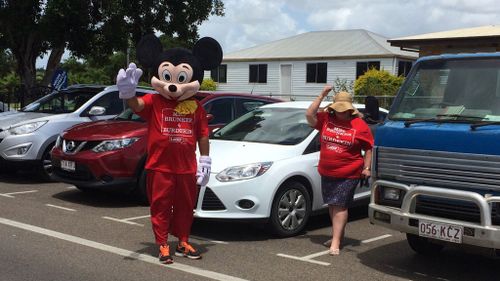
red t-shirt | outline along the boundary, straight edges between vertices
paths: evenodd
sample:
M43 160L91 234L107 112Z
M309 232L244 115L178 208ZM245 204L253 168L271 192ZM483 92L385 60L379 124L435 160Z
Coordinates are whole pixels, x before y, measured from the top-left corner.
M169 100L158 94L148 94L141 97L145 104L144 110L135 113L148 122L148 142L147 146L148 158L146 162L146 169L170 173L183 174L196 173L196 145L199 138L208 136L209 132L206 112L199 102L195 100L198 106L195 112L191 114L178 114L174 110L178 103L177 101Z
M374 141L370 130L368 126L362 119L357 117L347 121L339 120L332 116L327 112L319 112L317 115L317 123L315 129L320 131L321 142L320 155L318 170L320 175L324 176L340 178L360 178L364 163L361 151L372 149Z

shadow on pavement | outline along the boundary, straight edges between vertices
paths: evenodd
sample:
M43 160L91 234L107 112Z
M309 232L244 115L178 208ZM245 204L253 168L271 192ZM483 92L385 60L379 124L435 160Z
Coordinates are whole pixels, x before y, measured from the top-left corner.
M229 241L260 241L272 239L277 239L278 237L274 236L271 232L266 229L266 223L231 221L216 221L195 219L195 220L192 226L191 235L195 236L208 237L212 240Z
M419 280L423 281L432 280L499 280L500 272L498 265L500 259L492 256L492 250L479 249L449 248L445 248L441 254L432 256L424 256L414 253L408 246L406 241L400 241L368 250L357 255L361 263L369 267L391 276L412 280Z
M83 191L76 189L56 193L51 197L65 201L78 204L100 208L121 208L134 207L141 206L136 199L130 194L122 192L97 190L93 191Z
M28 185L33 184L50 183L51 182L41 179L40 175L38 174L34 171L29 170L27 171L19 171L15 173L0 173L0 182L12 184L18 184L22 185L24 184Z

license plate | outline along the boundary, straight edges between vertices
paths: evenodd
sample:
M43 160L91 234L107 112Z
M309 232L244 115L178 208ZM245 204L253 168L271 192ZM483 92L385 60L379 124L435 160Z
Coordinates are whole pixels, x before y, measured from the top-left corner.
M61 160L61 169L68 171L70 171L74 172L75 170L75 162L71 161L63 160Z
M463 226L459 226L455 225L438 223L419 220L419 236L431 238L450 242L457 243L462 243L463 230Z

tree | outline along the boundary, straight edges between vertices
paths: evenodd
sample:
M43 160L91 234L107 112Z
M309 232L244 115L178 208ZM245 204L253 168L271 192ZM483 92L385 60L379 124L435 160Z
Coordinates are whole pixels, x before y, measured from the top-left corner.
M76 58L91 59L105 63L109 55L116 51L121 51L126 54L129 47L136 44L144 34L158 31L170 37L175 37L182 41L192 43L198 38L198 25L207 20L210 14L221 16L225 14L222 0L190 0L182 1L160 0L139 0L135 1L121 0L81 0L77 1L57 0L0 0L0 48L10 50L16 61L16 71L19 76L24 87L29 90L36 85L36 72L35 65L37 57L50 52L49 58L42 84L48 84L54 70L59 66L64 50L69 50Z
M404 77L400 76L399 77L391 74L387 71L383 70L379 70L372 68L366 72L355 81L354 86L355 95L370 96L394 96L404 81Z

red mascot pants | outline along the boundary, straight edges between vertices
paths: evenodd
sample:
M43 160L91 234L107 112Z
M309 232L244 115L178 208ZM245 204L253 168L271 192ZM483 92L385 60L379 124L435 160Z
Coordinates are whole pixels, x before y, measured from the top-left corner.
M195 174L172 174L149 170L147 176L147 190L150 203L150 209L152 226L155 237L156 243L160 245L167 243L169 233L173 234L181 241L187 242L188 240L193 220L193 209L195 205L198 194L198 189L196 185L196 178Z

